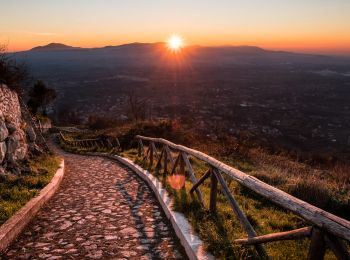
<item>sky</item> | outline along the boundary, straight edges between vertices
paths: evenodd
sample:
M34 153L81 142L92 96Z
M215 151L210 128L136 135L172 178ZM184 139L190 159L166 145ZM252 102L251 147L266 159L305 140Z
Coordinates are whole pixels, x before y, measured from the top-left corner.
M185 40L186 44L207 46L218 45L253 45L269 49L316 53L343 54L350 55L350 0L223 0L87 0L0 0L0 43L7 45L9 51L16 51L29 49L35 46L45 45L51 42L57 42L80 47L99 47L134 42L158 42L165 41L172 34L178 34Z

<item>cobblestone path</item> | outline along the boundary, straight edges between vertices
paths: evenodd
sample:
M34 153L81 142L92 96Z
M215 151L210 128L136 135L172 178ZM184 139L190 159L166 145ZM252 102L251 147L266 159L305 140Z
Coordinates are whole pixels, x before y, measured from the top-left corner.
M143 259L186 259L183 249L176 238L171 226L152 192L145 183L129 170L122 167L116 163L104 158L68 154L60 152L65 158L66 168L65 177L59 190L22 234L5 253L1 259Z

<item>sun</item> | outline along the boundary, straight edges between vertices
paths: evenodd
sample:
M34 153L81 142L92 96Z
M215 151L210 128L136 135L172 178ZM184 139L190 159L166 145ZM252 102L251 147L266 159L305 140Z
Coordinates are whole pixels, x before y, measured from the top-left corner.
M180 36L176 35L172 35L167 41L168 48L173 51L175 52L180 50L184 45L183 39Z

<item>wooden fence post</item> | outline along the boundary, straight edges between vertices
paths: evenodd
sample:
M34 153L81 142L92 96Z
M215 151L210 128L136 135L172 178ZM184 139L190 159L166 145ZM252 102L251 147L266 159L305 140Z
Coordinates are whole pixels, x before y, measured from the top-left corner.
M188 157L186 153L182 152L182 158L188 170L188 176L193 185L194 184L198 181L197 180L195 176L193 168ZM204 205L203 198L203 196L199 188L198 188L195 190L198 198L201 204Z
M338 238L337 237L327 233L325 236L326 243L333 252L337 258L337 259L342 260L349 260L350 258L350 254L345 244Z
M257 235L254 229L247 218L243 211L240 208L238 204L231 193L224 179L220 173L215 169L213 169L212 174L216 176L217 180L219 181L223 192L227 198L230 205L237 217L243 227L246 231L248 235L248 237L256 237ZM258 243L255 247L258 253L261 257L266 258L268 257L267 253L263 245L259 244Z
M216 207L217 189L217 185L218 181L212 169L210 170L211 174L211 179L210 196L210 212L212 213L216 213Z
M162 158L164 154L164 147L161 151L161 153L158 159L157 158L156 168L158 171L161 167L161 164Z
M312 229L310 247L309 245L308 260L323 260L324 258L325 253L326 249L324 235L322 231L318 228L317 227L313 227Z
M185 164L182 154L182 152L180 152L179 155L180 159L179 160L179 174L184 175L185 175Z
M154 153L153 149L153 145L152 144L154 143L150 142L149 144L150 154L150 168L152 168L153 164L153 153Z
M143 142L139 139L138 140L138 157L141 157L141 149L143 148L141 143Z
M164 153L164 175L167 175L168 173L168 153L166 149L166 147L165 145L163 149Z

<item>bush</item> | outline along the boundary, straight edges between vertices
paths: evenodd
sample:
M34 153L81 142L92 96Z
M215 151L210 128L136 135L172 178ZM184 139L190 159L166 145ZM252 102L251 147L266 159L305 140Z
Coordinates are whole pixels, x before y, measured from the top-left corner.
M10 57L6 51L6 47L0 45L0 83L5 84L11 89L16 90L14 91L20 92L21 88L20 86L22 82L26 80L28 77L28 71L27 66L23 63L19 63L14 59Z

